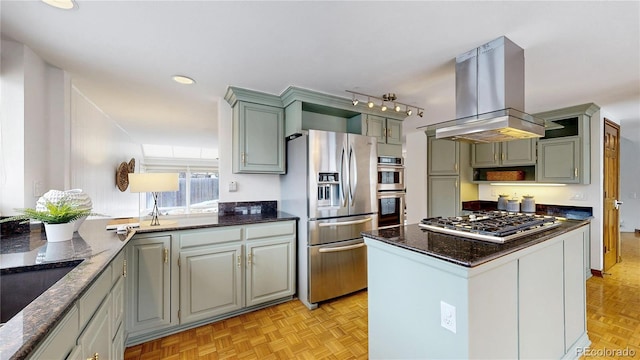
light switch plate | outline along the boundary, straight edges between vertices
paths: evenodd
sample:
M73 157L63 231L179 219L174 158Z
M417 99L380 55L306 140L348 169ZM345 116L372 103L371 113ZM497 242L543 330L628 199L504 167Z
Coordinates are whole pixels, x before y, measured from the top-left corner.
M229 184L229 192L233 192L237 191L237 182L235 181L230 181Z

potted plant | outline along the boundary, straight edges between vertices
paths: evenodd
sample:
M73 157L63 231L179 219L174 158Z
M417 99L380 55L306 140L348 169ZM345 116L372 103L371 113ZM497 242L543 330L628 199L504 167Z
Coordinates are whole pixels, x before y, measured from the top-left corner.
M14 209L21 214L0 220L0 223L11 221L21 221L23 223L33 220L44 222L47 241L53 242L60 241L64 241L72 239L74 230L74 221L87 216L100 216L100 214L91 212L91 209L80 207L74 202L66 198L63 198L55 203L47 200L45 204L46 210L37 210L32 208Z

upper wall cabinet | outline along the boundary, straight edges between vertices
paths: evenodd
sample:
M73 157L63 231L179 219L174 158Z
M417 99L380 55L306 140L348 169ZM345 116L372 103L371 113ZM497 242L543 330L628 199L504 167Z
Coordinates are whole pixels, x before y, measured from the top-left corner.
M586 184L590 183L591 164L590 160L591 148L591 132L590 128L591 119L600 109L597 105L590 103L537 114L533 116L544 119L551 125L547 127L544 137L538 140L538 157L536 177L536 182L547 183L563 183Z
M285 124L284 109L279 97L244 89L229 87L224 99L231 105L233 110L232 163L232 169L234 173L264 173L281 174L285 173L285 151L284 128Z
M519 166L536 165L536 153L537 139L523 139L521 140L515 140L507 142L479 144L473 144L471 148L472 153L471 158L471 166L475 168L488 167Z

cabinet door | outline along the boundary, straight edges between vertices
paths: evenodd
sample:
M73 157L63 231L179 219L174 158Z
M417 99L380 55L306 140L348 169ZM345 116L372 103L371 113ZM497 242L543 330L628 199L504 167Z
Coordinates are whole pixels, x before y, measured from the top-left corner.
M246 264L247 268L246 287L246 305L250 306L293 295L295 291L294 282L295 275L294 256L294 236L280 237L267 240L252 242L248 242L246 250Z
M60 322L51 332L43 342L30 357L30 359L45 359L49 360L58 359L65 359L68 354L73 351L76 344L76 340L79 332L79 314L77 306L74 305L71 309Z
M402 121L391 119L386 119L386 144L401 145L402 143Z
M538 151L539 155L537 171L537 182L564 183L580 183L580 171L579 167L580 161L580 142L579 138L562 138L546 140L540 140L538 143Z
M366 122L366 131L364 135L368 136L372 136L376 137L378 143L382 143L382 144L386 143L385 130L385 118L378 116L372 115L368 115Z
M428 183L428 216L431 217L441 216L446 217L455 216L459 215L461 205L460 202L459 177L455 176L429 176Z
M536 165L536 157L537 139L522 139L520 140L515 140L501 143L501 164L504 166L515 166Z
M98 309L89 323L78 339L78 343L82 349L83 358L88 359L92 358L97 359L113 359L111 348L112 350L111 306L111 295L108 295L102 304Z
M576 231L569 233L564 242L564 282L565 286L564 290L565 304L564 302L565 318L565 351L569 351L574 343L585 333L586 329L585 317L586 311L586 306L585 301L586 297L584 263L584 231Z
M234 114L234 142L233 167L234 173L285 173L284 140L284 109L270 106L244 102L238 102L237 109L238 114Z
M563 242L559 242L522 257L519 261L518 285L519 321L519 351L521 359L559 359L565 354L564 339L564 322L563 277L558 275L563 274Z
M211 317L239 309L243 306L242 301L242 245L228 245L226 246L215 246L180 252L180 323L187 323Z
M113 288L111 292L112 296L112 328L114 332L113 335L115 336L117 332L121 327L124 315L124 278L120 278L116 283Z
M492 167L499 166L500 162L500 143L484 143L482 144L473 144L471 148L471 167Z
M460 143L449 140L437 139L433 136L428 137L428 138L428 175L458 175L460 164L459 165L460 151Z
M171 237L167 235L149 238L137 239L132 240L127 254L129 258L127 263L128 271L127 281L128 307L127 315L128 331L133 332L143 330L161 328L171 324L170 307L170 256Z

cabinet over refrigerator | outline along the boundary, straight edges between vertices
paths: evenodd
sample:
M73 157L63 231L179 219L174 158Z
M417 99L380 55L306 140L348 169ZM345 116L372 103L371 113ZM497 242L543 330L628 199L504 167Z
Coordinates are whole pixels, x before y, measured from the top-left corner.
M360 232L377 228L378 211L376 198L377 160L377 143L375 138L353 134L310 130L305 134L287 141L287 174L281 177L281 209L300 218L298 230L298 298L310 309L315 308L319 302L367 288L366 250Z

